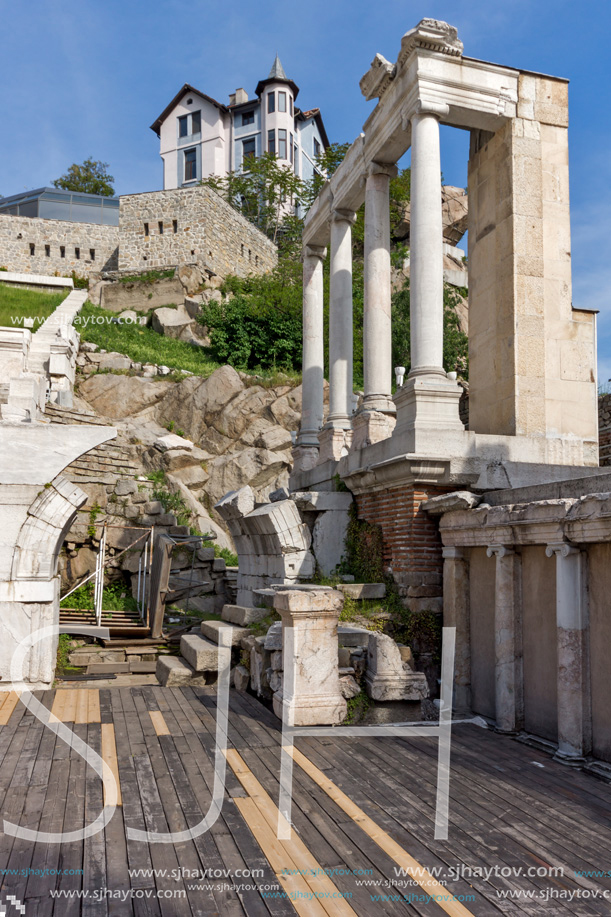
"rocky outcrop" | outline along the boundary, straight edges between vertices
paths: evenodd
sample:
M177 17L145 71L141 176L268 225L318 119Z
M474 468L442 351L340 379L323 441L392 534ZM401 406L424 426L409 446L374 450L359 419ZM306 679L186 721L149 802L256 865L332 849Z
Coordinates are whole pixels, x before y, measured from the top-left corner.
M468 227L468 197L465 189L451 186L442 186L442 215L443 239L454 247L460 242ZM397 240L406 242L409 246L410 228L410 218L411 206L409 202L403 206L402 219L394 228L394 235Z

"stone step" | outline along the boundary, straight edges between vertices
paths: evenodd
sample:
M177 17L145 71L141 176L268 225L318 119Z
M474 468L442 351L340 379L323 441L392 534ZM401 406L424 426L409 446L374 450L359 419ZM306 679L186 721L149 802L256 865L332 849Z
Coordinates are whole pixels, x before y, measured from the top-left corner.
M180 652L189 665L197 672L218 671L218 645L203 637L196 634L186 634L181 637L180 646Z
M129 660L129 669L130 673L145 674L156 674L156 661L149 661Z
M94 663L87 665L86 675L117 674L122 674L130 672L130 662L109 662L101 663Z
M345 595L357 600L379 599L385 597L386 593L386 587L384 583L370 583L366 584L352 583L341 583L336 586L338 590L342 591Z
M248 628L239 627L222 620L218 621L209 620L201 622L201 634L217 645L219 642L219 633L221 629L232 627L232 639L231 646L238 646L242 637L246 636L249 632Z
M157 679L161 685L169 687L191 685L199 686L207 684L206 673L198 673L187 663L185 659L179 656L165 656L158 659L155 672Z
M237 605L225 604L220 615L223 620L239 626L243 627L261 620L268 614L268 609Z
M350 647L368 647L370 636L373 632L364 628L346 625L338 625L338 640L339 646Z

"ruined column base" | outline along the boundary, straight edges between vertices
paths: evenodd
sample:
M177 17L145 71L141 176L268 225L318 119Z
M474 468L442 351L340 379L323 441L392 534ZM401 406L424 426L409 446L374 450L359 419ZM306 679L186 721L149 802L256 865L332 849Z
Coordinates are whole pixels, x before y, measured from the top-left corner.
M319 450L318 446L303 446L299 445L294 447L292 451L293 459L293 472L305 472L310 470L318 464L319 460Z
M389 438L393 433L396 422L395 416L377 411L371 410L363 410L354 415L352 423L353 430L350 451L357 451L365 447Z
M343 722L347 714L347 702L340 694L334 698L326 694L310 695L306 698L300 699L284 698L282 692L276 692L273 697L273 705L274 713L284 722L291 726L338 725Z
M318 437L320 446L319 450L318 465L328 461L338 461L349 453L352 440L352 430L330 427L325 427L320 433Z
M553 760L566 766L577 768L582 768L586 763L586 758L581 754L562 751L559 748L554 755Z

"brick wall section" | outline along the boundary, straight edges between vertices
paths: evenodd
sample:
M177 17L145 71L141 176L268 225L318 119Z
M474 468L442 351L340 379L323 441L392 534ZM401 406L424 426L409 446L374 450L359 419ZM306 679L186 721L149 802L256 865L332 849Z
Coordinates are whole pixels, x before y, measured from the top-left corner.
M384 565L392 569L393 577L405 602L413 611L440 610L443 575L442 547L436 519L430 516L421 509L421 504L429 498L456 488L419 484L414 486L404 485L400 487L355 496L359 518L381 526L384 545Z
M90 273L118 269L117 249L119 242L119 227L15 216L3 214L0 218L0 267L5 267L10 271L51 275L68 276L74 271L78 277L88 277ZM80 250L80 257L76 258L76 249ZM65 251L63 258L61 251L62 245ZM31 255L31 245L35 247ZM94 250L94 259L90 256Z
M240 276L265 273L273 269L277 262L277 247L261 232L211 189L203 187L120 196L120 245L119 266L121 270L145 270L195 262L224 278L231 273ZM160 221L163 225L163 233L160 232ZM144 232L148 223L148 237Z
M598 402L599 434L599 462L601 466L611 466L611 393L599 396Z

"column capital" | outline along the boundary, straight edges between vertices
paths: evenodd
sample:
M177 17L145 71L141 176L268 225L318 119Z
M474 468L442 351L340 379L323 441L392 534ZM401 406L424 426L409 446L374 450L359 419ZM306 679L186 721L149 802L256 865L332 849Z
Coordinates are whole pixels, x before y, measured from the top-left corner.
M321 260L325 259L327 255L327 249L325 246L306 244L303 248L303 258L309 257L318 258Z
M337 208L330 211L329 222L347 222L352 225L356 220L356 212L349 209Z
M442 548L442 555L443 559L465 559L465 554L463 546L444 545Z
M432 115L439 119L443 117L447 117L449 113L449 104L431 100L419 99L416 104L416 110L411 114L411 119L420 115Z
M503 558L506 556L513 555L516 553L513 545L491 545L487 547L486 552L488 557L495 556L499 558Z
M559 543L552 543L546 546L546 555L551 558L554 555L564 557L580 553L580 548L567 542L563 542Z
M373 161L368 165L365 177L367 178L374 175L381 174L388 175L389 178L395 178L398 174L398 167L392 163L384 163Z

